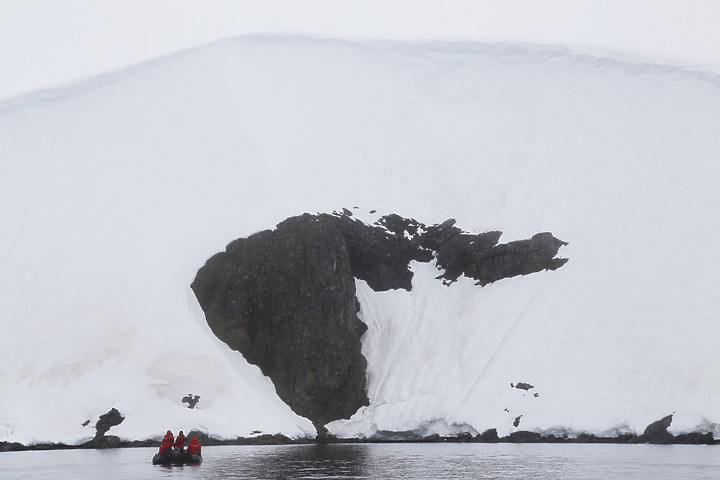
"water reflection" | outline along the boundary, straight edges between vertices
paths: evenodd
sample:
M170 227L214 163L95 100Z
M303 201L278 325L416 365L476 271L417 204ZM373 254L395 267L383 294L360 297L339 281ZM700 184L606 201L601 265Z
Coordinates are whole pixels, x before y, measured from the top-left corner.
M231 447L226 450L227 455L214 458L212 474L203 478L288 480L295 479L427 479L442 478L485 479L492 478L561 480L567 478L568 459L550 452L526 451L520 454L507 444L497 448L489 446L445 444L354 444L350 445L305 445L262 447ZM220 454L226 449L220 448L215 451ZM210 462L206 461L203 466L208 466Z
M421 444L354 444L350 445L320 445L249 447L219 447L213 450L213 458L203 464L203 478L288 480L295 479L464 479L550 480L596 479L600 480L623 479L623 480L712 478L720 467L720 456L716 454L719 448L695 446L605 445Z
M167 467L151 465L151 459L157 448L20 452L0 452L0 478L43 480L73 480L89 478L101 478L109 480L130 480L164 478L181 479L260 479L264 480L321 479L493 479L516 480L647 480L678 480L717 478L720 470L720 446L589 445L527 444L439 444L370 444L207 447L203 449L204 464Z
M311 479L315 478L332 479L350 478L355 479L368 478L368 466L370 462L370 445L320 445L304 445L257 447L237 447L228 449L229 455L220 461L215 471L215 478L232 479L236 478L277 480L292 479Z

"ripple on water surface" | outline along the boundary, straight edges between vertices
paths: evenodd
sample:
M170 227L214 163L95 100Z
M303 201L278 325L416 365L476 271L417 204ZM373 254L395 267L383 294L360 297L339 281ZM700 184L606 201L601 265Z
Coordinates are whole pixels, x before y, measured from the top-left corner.
M720 469L720 446L585 445L529 444L434 444L372 444L206 447L203 451L204 462L201 466L163 467L150 464L155 448L104 450L73 450L10 452L0 453L0 479L76 480L81 479L143 479L166 478L209 479L448 479L568 480L649 479L703 479L716 478Z

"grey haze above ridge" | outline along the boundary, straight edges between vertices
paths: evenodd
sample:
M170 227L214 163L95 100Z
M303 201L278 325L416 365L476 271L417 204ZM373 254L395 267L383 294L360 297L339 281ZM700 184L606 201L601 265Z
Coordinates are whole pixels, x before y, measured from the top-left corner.
M327 37L318 37L296 34L251 34L229 37L157 57L109 71L67 81L0 100L0 116L20 110L41 106L66 99L108 86L123 80L184 59L189 55L207 50L219 45L236 43L240 44L283 43L341 44L368 49L391 49L420 56L438 54L467 54L512 57L534 57L546 60L553 59L566 59L603 68L619 68L634 73L644 73L664 75L675 75L720 85L720 74L696 64L686 64L658 57L648 57L635 54L628 55L620 51L523 42L492 42L468 40L419 40L415 41L346 39Z

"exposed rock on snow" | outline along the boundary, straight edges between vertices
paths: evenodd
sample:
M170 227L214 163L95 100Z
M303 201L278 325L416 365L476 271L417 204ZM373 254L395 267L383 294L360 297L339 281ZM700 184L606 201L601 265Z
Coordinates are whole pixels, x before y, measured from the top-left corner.
M126 419L116 408L112 408L108 412L100 416L95 426L96 434L94 438L88 442L87 446L90 446L96 448L111 448L116 446L121 440L115 436L105 436L111 427L119 425Z
M361 337L367 328L358 317L359 303L355 296L355 278L364 280L376 291L411 288L410 261L430 262L437 252L439 263L449 268L442 277L454 281L463 273L484 285L495 280L562 266L568 260L554 258L563 242L548 233L535 235L532 239L497 245L501 232L471 235L454 226L454 219L428 227L417 221L394 214L383 217L373 226L353 218L350 210L344 208L343 213L298 216L285 220L273 231L265 231L231 242L224 252L214 256L199 270L192 287L214 333L272 379L279 395L295 412L312 420L321 436L326 433L322 425L334 420L348 418L369 401L366 394L366 361L361 352Z
M446 270L442 277L451 283L457 280L460 274L475 279L478 285L485 285L501 279L538 272L542 270L554 270L565 264L568 260L564 258L555 258L559 248L567 244L547 232L535 234L531 239L511 242L504 244L497 244L502 232L489 232L473 235L464 233L458 228L453 226L454 219L452 223L446 222L438 226L429 227L427 232L423 237L422 245L437 252L438 265Z
M321 216L334 224L341 233L347 250L351 267L351 274L356 278L365 280L374 291L384 291L401 288L410 291L413 275L408 266L411 260L426 262L433 258L432 252L421 246L419 238L409 239L402 234L406 229L416 233L420 223L394 215L384 217L375 225L370 225L346 215L334 214L336 215L323 214Z
M98 421L95 426L96 430L96 438L104 435L108 432L111 427L118 425L123 422L126 418L115 408L113 408L105 414L101 415Z
M187 403L189 409L194 409L198 402L201 396L197 395L193 395L192 393L189 393L188 395L182 398L181 402L183 403Z
M361 353L360 337L367 328L357 317L358 309L349 255L340 231L325 217L306 214L280 223L274 231L266 231L229 243L225 252L215 255L199 270L192 287L214 333L231 347L240 351L249 362L257 365L273 380L277 393L295 412L321 424L340 418L347 418L368 401L365 391L365 360Z
M416 220L392 214L380 218L375 225L368 225L347 215L326 215L322 215L333 221L343 233L351 258L353 274L356 278L365 280L374 291L383 291L400 288L410 291L412 276L409 266L410 261L430 262L435 257L439 266L446 271L440 276L452 283L461 275L475 279L479 285L485 285L501 279L538 272L542 270L555 270L567 262L566 258L555 258L560 247L568 244L547 233L539 233L528 239L497 245L502 232L494 231L477 234L469 234L456 227L454 219L449 219L441 224L428 227Z
M511 384L512 387L517 389L526 390L526 391L531 389L535 387L534 386L530 384L523 382L519 382L516 384Z

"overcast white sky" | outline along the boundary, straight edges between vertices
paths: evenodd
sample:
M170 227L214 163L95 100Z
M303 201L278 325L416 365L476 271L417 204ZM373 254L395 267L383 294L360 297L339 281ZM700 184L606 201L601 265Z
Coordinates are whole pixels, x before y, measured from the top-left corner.
M628 50L709 65L720 65L720 0L136 0L0 0L0 99L61 82L110 70L221 38L250 33L295 33L346 38L422 39L460 39L526 41Z

